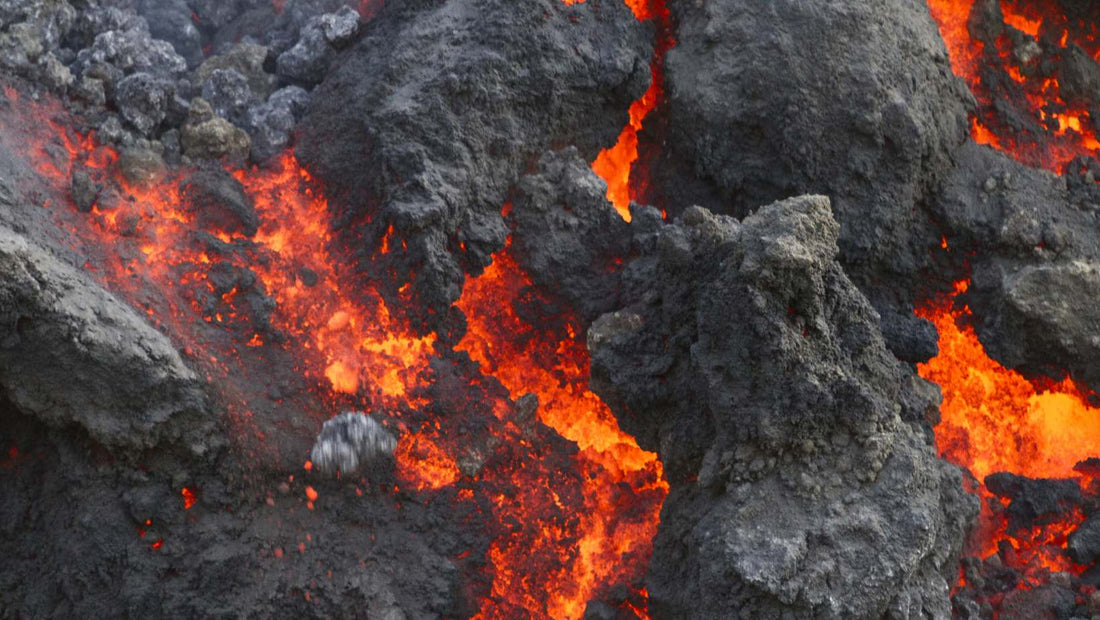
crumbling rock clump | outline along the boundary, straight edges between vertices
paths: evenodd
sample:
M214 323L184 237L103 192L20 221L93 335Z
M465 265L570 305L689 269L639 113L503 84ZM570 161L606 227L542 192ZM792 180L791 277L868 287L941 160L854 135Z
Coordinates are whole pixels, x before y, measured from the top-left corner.
M840 229L841 259L849 275L878 308L892 307L881 320L910 322L917 278L940 240L939 230L921 209L931 198L938 180L950 169L954 151L967 140L967 111L972 99L964 84L953 76L939 33L924 0L878 0L855 3L788 0L762 5L754 0L670 0L677 44L666 56L668 130L650 175L665 204L701 204L716 211L743 215L771 201L809 192L829 195ZM920 326L888 326L886 336L905 338ZM910 358L929 351L901 343Z
M438 321L460 294L465 272L481 270L504 245L507 233L500 214L510 190L539 155L557 144L575 144L585 161L593 160L600 149L613 144L626 121L629 104L646 90L653 48L651 25L637 21L621 0L596 0L570 5L554 0L524 2L455 0L447 3L391 2L349 51L346 59L313 93L310 112L302 122L296 152L303 164L325 182L328 199L349 223L371 213L369 229L354 231L356 239L367 239L359 268L383 286L383 294L393 299L407 281L416 324ZM387 255L375 253L391 224L394 230Z
M635 210L634 242L638 257L623 267L624 307L597 320L588 331L593 387L611 406L623 427L660 454L672 487L663 509L647 582L652 613L659 617L879 617L889 613L905 618L949 616L949 594L965 530L976 513L976 500L963 491L958 469L938 459L921 423L909 410L935 407L927 390L913 390L919 378L885 349L875 312L837 263L839 230L825 197L807 196L765 206L742 222L692 206L671 226L647 210Z
M327 474L341 473L347 475L356 473L362 468L378 462L386 458L392 458L397 442L396 438L372 417L360 412L349 411L337 416L325 422L311 451L311 463L320 471Z

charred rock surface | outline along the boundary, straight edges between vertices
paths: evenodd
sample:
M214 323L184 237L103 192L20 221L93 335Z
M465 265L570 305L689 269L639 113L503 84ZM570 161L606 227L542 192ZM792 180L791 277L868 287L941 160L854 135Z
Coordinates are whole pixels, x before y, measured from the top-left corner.
M950 613L948 594L965 530L976 513L976 500L963 492L958 469L938 460L919 423L913 410L935 406L914 375L885 349L875 312L837 263L839 228L824 197L806 196L766 206L742 222L692 206L671 226L636 210L634 242L639 255L623 269L625 308L599 318L588 332L593 387L612 406L623 427L660 454L673 487L663 509L647 584L656 617L878 617L891 612L903 617L947 617Z
M1092 301L1100 291L1100 234L1097 226L1100 202L1087 173L1063 177L1022 165L989 148L972 144L959 151L959 167L948 177L936 205L936 217L942 221L953 246L966 253L983 248L969 259L972 267L971 288L968 300L974 312L977 332L989 354L1007 366L1033 376L1048 375L1058 378L1067 370L1073 378L1095 389L1100 383L1100 312Z
M631 251L630 226L607 204L605 183L597 177L574 147L557 152L548 152L540 158L536 172L522 178L516 189L513 211L515 253L535 284L577 311L586 324L617 307L619 278L617 265Z
M459 294L465 273L488 265L491 253L503 247L507 233L500 214L511 187L543 151L558 144L574 144L587 161L615 139L626 119L625 110L648 85L653 32L619 1L599 0L567 6L557 0L469 2L406 1L387 3L385 12L371 23L344 63L315 91L308 116L304 119L296 152L305 165L326 181L330 197L344 214L344 223L356 222L362 235L361 270L387 287L383 293L394 297L398 288L411 280L413 307L424 308L421 323L442 315ZM377 256L384 241L391 252Z
M450 524L470 516L459 513L441 516L441 506L432 508L387 492L385 479L360 482L361 498L352 485L316 480L287 481L286 476L249 475L227 457L178 460L165 451L148 452L132 462L120 460L80 429L51 429L0 401L0 552L5 560L0 575L0 618L58 616L71 617L245 617L254 616L432 618L470 615L460 591L459 574L450 558L476 544L477 534L457 532ZM318 510L306 509L306 484L316 486Z
M950 169L953 151L966 140L969 92L951 73L941 38L923 0L878 0L862 3L784 1L763 6L748 0L669 1L675 21L677 45L667 55L667 145L653 167L653 181L672 204L688 205L699 199L712 210L743 216L767 202L809 192L829 195L840 227L841 260L852 279L882 312L883 321L910 321L915 275L928 266L929 253L939 243L939 232L923 211L938 179ZM928 352L905 342L920 327L901 325L884 327L891 347L909 351L907 358ZM702 180L708 188L680 191L693 176Z
M10 229L0 227L0 374L0 388L16 406L57 427L76 423L98 442L113 448L145 449L161 443L175 443L199 454L224 443L197 375L186 366L173 344L133 311L75 269L64 264Z

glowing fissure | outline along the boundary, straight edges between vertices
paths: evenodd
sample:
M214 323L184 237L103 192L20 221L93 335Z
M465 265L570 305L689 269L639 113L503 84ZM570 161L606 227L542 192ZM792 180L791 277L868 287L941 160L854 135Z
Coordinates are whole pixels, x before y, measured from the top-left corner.
M665 54L675 45L669 11L665 6L664 0L625 0L638 20L655 20L657 25L657 35L653 59L650 64L651 82L646 92L630 106L628 111L629 119L614 145L601 151L591 165L592 170L608 184L607 197L626 222L631 220L629 208L631 200L636 199L646 184L644 180L632 176L632 166L638 159L638 135L646 118L663 96L664 79L663 68Z
M495 536L485 558L492 591L480 604L480 617L580 618L588 601L615 584L638 584L644 574L667 488L657 456L643 451L618 426L607 407L587 389L588 357L577 322L566 316L564 331L524 324L510 309L530 284L504 251L481 277L469 280L458 305L469 317L469 331L460 346L516 398L530 391L539 396L538 419L578 446L575 455L556 456L529 441L511 418L512 403L492 401L488 428L499 441L485 445L503 455L474 476L462 474L456 457L464 448L436 421L406 425L404 415L426 408L423 392L431 377L427 363L437 354L434 335L416 336L355 273L331 227L329 207L310 176L288 152L267 168L231 171L260 216L258 230L252 237L199 222L182 188L191 170L167 171L137 186L119 177L116 152L68 129L74 121L53 101L8 106L0 121L4 141L34 132L31 147L9 143L12 152L22 152L59 195L67 195L74 170L86 169L101 181L116 183L125 194L78 217L71 202L46 205L72 237L73 250L88 257L84 268L169 335L225 398L233 438L254 437L261 443L244 447L245 457L262 449L266 430L254 422L252 398L270 398L253 392L248 374L264 367L275 348L287 355L309 386L318 423L349 405L400 417L396 467L402 486L493 507L484 528ZM252 274L274 303L268 328L252 323L262 312L244 285L224 274ZM644 616L645 592L639 589L623 609ZM184 510L194 501L195 490L181 491ZM323 498L310 496L307 507L324 510Z
M633 570L643 570L659 520L659 510L668 490L657 454L643 451L632 437L622 432L608 407L588 389L589 358L573 317L564 317L563 334L537 329L516 315L512 303L531 291L531 283L506 250L500 252L482 275L467 282L458 306L468 318L468 332L457 347L479 363L483 371L499 380L515 399L529 392L539 396L538 419L577 445L580 451L576 458L583 477L584 506L580 509L576 541L566 546L552 543L564 533L548 528L537 544L560 548L564 560L554 576L543 585L553 594L544 612L551 618L574 618L583 615L585 605L602 587L622 580L621 558L632 557ZM490 552L497 567L492 594L512 606L524 608L523 600L513 598L524 589L515 587L526 551L517 540L506 538L497 541ZM518 507L506 504L497 506L506 515ZM492 612L481 617L504 617Z
M939 385L943 394L940 423L934 428L938 451L947 460L968 469L980 483L992 473L1007 472L1031 478L1075 479L1086 488L1092 480L1073 471L1076 464L1100 453L1100 411L1084 402L1076 385L1068 378L1044 388L1038 388L1018 373L1005 368L987 356L972 326L968 325L969 308L956 308L950 299L929 303L917 313L933 323L938 329L940 354L926 363L917 365L920 376ZM1016 552L1014 566L1035 584L1041 582L1045 572L1080 572L1084 568L1074 565L1063 552L1067 537L1085 518L1081 514L1027 531L1008 532L1005 517L990 510L989 501L999 501L983 487L977 490L982 500L981 524L971 544L984 559L997 553L1002 542L1008 542ZM966 281L956 284L956 293L964 292L969 285Z
M1004 33L995 40L995 50L986 50L986 43L971 35L968 25L975 2L971 0L927 0L930 11L938 25L949 54L953 72L966 81L978 102L976 116L971 119L971 136L976 141L1004 151L1023 163L1061 173L1075 157L1100 155L1100 144L1093 121L1087 109L1066 102L1058 77L1045 75L1039 64L1041 55L1023 61L1015 52L1010 38ZM1069 45L1077 44L1092 58L1100 60L1100 43L1093 25L1069 22L1054 0L1026 1L1020 0L1000 0L1000 7L1005 23L1025 34L1066 51ZM1044 135L1033 135L1026 130L1017 130L999 119L996 104L1003 104L1023 108ZM987 71L998 71L999 81L991 80ZM1015 92L1005 91L1010 86Z

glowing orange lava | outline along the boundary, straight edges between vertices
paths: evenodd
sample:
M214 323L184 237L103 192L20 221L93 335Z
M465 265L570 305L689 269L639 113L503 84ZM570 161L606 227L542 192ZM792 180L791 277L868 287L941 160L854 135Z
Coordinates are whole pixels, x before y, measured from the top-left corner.
M347 406L382 411L399 418L431 410L423 395L430 386L429 362L441 355L434 335L416 336L346 258L352 255L332 228L330 208L315 182L289 151L264 169L230 170L258 215L258 231L252 236L202 219L185 190L193 170L165 170L135 185L119 177L118 154L71 130L74 120L55 102L45 100L0 109L0 138L11 152L23 153L59 196L67 196L73 172L85 168L106 185L120 188L118 196L101 195L89 214L78 213L71 202L47 203L89 273L130 304L170 338L225 399L236 442L258 437L243 450L248 457L272 449L261 442L272 429L256 423L255 405L276 409L262 423L276 425L307 414L319 422ZM457 461L464 436L442 419L410 431L401 420L396 458L401 485L490 508L481 526L494 537L482 564L492 583L479 611L484 618L525 617L580 618L587 602L617 584L638 584L645 570L666 487L659 461L620 431L608 408L587 389L588 357L576 321L566 320L564 329L523 323L511 309L530 283L504 252L481 277L468 281L459 306L469 318L469 331L460 346L516 398L528 392L537 393L539 419L576 445L576 452L550 453L544 428L529 436L509 417L513 404L502 398L485 406L492 421L479 421L498 443L483 444L500 458L472 475L463 475ZM275 356L304 380L309 391L288 404L262 387ZM180 491L187 509L197 500L193 488ZM305 498L311 510L318 499L317 490L308 485ZM11 100L19 98L14 88L5 90ZM555 450L570 443L557 439ZM288 457L299 464L303 454Z
M1088 483L1073 470L1075 464L1100 454L1100 411L1084 402L1076 385L1068 378L1041 390L1015 371L1007 369L987 356L972 326L968 325L969 308L956 309L949 299L920 309L917 313L935 324L939 334L939 355L918 367L920 376L939 385L942 391L941 422L934 428L938 450L945 459L968 469L980 483L992 473L1007 472L1032 478L1077 478L1083 485ZM1062 552L1066 536L1085 519L1079 512L1070 519L1019 532L1007 532L1004 518L989 509L990 500L997 501L983 486L978 492L983 501L981 524L974 543L984 558L996 553L1004 540L1014 548L1016 566L1027 575L1040 568L1050 571L1080 571ZM956 284L956 294L966 291L967 281Z
M651 82L646 92L629 107L629 121L620 134L615 145L601 151L591 165L592 170L608 184L607 197L626 222L631 220L629 209L630 201L638 196L640 188L637 179L631 180L632 167L638 156L638 133L642 128L644 120L656 106L663 93L663 64L665 54L675 45L668 11L663 0L625 0L638 20L657 20L658 33L654 56L650 66Z
M976 141L1003 151L1025 164L1063 173L1071 160L1079 156L1091 157L1100 154L1100 141L1088 110L1083 105L1067 102L1059 79L1041 66L1042 58L1029 52L1018 54L1009 35L1003 34L993 41L983 41L972 35L968 25L975 2L971 0L927 0L930 11L938 25L947 48L954 73L966 81L978 102L977 117L971 120L971 136ZM1036 40L1042 39L1050 45L1059 45L1067 54L1069 45L1079 45L1091 58L1100 59L1100 45L1094 24L1070 22L1053 0L1000 0L1000 8L1005 24ZM1001 119L998 105L1028 117L1030 122L1024 127ZM992 77L991 69L999 72L1000 78Z
M584 506L578 513L577 540L563 549L564 532L548 527L536 545L558 550L563 562L537 578L525 568L525 555L531 551L506 538L497 541L489 551L497 568L492 590L493 598L506 605L495 612L483 609L482 618L508 617L508 607L531 609L529 601L544 590L550 595L542 612L550 618L577 618L583 615L585 604L601 586L622 581L622 557L647 556L659 521L659 510L668 489L657 455L641 450L634 439L622 432L608 407L587 388L589 372L587 351L571 318L565 317L564 333L556 334L528 324L514 312L513 303L530 291L530 281L505 250L494 256L494 261L479 278L468 280L458 306L468 318L468 332L458 346L481 365L482 371L497 378L516 398L528 392L539 396L538 418L580 448L577 459L584 476ZM498 503L498 509L505 513L516 507Z

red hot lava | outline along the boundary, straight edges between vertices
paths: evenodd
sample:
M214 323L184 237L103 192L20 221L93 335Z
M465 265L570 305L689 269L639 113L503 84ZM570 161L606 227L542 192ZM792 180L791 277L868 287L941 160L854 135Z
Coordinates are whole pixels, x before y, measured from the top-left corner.
M956 308L949 299L919 309L918 314L934 323L938 331L940 353L927 363L917 365L921 376L940 385L942 391L941 420L934 430L938 449L944 458L969 470L979 482L996 472L1008 472L1036 479L1074 478L1087 490L1092 480L1075 472L1074 465L1100 453L1100 411L1085 403L1077 386L1069 378L1041 389L1014 371L1005 368L987 356L972 327L967 323L970 311L967 307ZM1084 519L1080 514L1027 531L1008 531L1005 515L990 508L1000 508L996 498L982 486L978 491L982 501L982 520L971 542L971 552L986 558L998 553L1004 542L1013 548L1013 566L1034 584L1043 581L1053 572L1080 572L1083 568L1075 565L1064 553L1066 538ZM968 282L957 283L956 293L965 292Z
M666 489L659 461L621 431L607 407L587 389L588 359L580 327L574 317L555 317L556 328L524 323L511 308L535 291L505 249L483 275L468 282L458 306L469 316L469 331L458 347L480 365L484 376L474 382L499 381L513 398L532 392L539 398L538 419L575 446L575 454L546 454L548 448L532 445L510 418L513 405L504 399L489 404L495 418L486 423L497 450L528 449L528 460L500 459L474 475L463 475L456 458L463 449L447 424L423 419L430 360L439 356L434 335L417 336L354 271L332 228L330 208L314 181L289 151L268 168L230 171L254 206L260 224L254 234L200 217L187 191L195 170L158 170L138 180L122 178L118 152L70 129L75 122L53 102L31 103L6 87L11 104L0 118L0 139L13 140L30 133L31 148L9 142L12 152L22 152L59 195L67 195L74 172L86 173L113 191L101 192L87 216L77 216L72 204L48 204L90 274L125 300L171 338L224 397L235 444L250 459L279 448L264 443L291 410L304 410L316 425L343 407L380 410L396 417L402 433L396 453L401 483L426 494L459 487L450 497L492 507L491 523L482 526L496 537L486 557L491 585L481 604L480 617L581 617L587 602L615 584L636 584L643 577ZM660 94L660 60L670 44L667 11L657 2L632 6L639 19L660 19L665 43L653 62L653 86L631 112L625 158L616 175L629 187L630 165L636 157L636 131ZM308 386L306 395L274 398L253 378L285 364ZM624 611L645 616L644 589L625 603ZM194 490L181 490L185 510L197 502ZM275 407L261 419L257 411Z
M1097 37L1096 24L1068 18L1056 0L999 0L1000 19L980 10L981 3L970 0L928 0L928 5L946 43L954 73L966 81L978 102L977 114L971 119L971 135L974 140L1004 151L1023 163L1061 173L1076 156L1090 157L1100 153L1100 141L1097 137L1097 121L1089 111L1096 104L1078 87L1075 66L1100 59L1100 41Z

